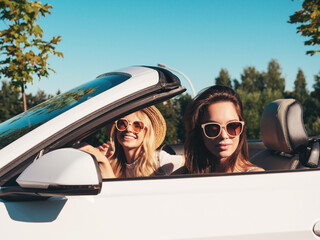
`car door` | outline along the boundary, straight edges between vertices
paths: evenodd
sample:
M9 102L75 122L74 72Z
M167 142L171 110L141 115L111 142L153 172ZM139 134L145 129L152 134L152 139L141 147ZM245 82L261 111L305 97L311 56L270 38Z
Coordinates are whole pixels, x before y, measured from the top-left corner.
M19 202L5 201L0 202L1 221L6 227L2 228L1 235L9 239L16 239L20 237L27 239L87 239L92 238L115 239L244 239L318 239L312 230L319 220L319 207L320 191L315 187L315 183L320 180L320 170L300 170L302 171L248 173L223 175L191 176L176 176L157 178L129 179L125 180L104 180L101 193L95 196L75 196L55 197L40 201L23 201Z

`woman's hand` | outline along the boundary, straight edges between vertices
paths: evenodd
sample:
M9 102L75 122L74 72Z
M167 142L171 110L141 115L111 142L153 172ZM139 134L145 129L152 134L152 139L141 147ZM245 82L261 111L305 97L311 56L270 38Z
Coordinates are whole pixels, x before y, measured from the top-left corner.
M95 156L99 164L99 167L101 172L102 178L115 178L112 168L107 158L99 149L94 147L90 145L86 145L78 149L87 152Z
M112 147L111 142L106 142L108 143L105 143L98 147L98 148L102 154L108 158L112 156L114 152L112 149Z

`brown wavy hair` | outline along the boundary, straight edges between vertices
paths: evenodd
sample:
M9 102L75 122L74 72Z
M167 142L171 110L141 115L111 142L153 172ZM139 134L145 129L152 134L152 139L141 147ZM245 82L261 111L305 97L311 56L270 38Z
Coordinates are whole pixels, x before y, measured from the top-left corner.
M215 172L216 170L215 162L218 160L206 147L203 140L201 125L209 106L214 103L224 101L232 102L234 105L240 121L244 121L242 103L238 94L232 89L225 86L216 85L205 89L199 95L194 98L187 108L184 116L184 120L186 131L185 151L186 165L189 173L206 173ZM248 148L245 125L239 140L239 144L234 152L227 160L228 167L225 171L229 170L234 171L238 164L240 167L253 166L248 160L249 159L248 152Z

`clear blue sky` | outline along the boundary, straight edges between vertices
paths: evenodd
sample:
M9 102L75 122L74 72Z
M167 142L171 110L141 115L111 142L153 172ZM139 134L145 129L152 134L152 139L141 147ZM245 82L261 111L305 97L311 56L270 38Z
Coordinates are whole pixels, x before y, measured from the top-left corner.
M304 38L296 33L296 25L286 23L295 11L301 9L302 0L270 0L266 1L254 0L91 0L49 0L40 2L53 5L52 14L41 20L40 24L45 33L44 37L47 41L50 37L59 35L63 38L57 49L64 53L64 59L51 56L50 65L57 73L51 73L49 79L35 80L33 86L29 85L27 91L35 93L38 89L53 94L59 89L63 92L106 72L133 65L154 65L162 63L181 71L191 79L197 92L206 87L213 84L221 68L226 68L233 79L240 79L240 75L246 66L254 66L260 71L266 71L268 63L271 59L277 59L281 65L283 74L286 80L286 90L293 90L293 84L299 67L303 70L306 76L308 89L311 90L314 83L314 75L320 72L320 54L311 57L304 54L309 48L303 45ZM182 78L182 83L190 90L187 82Z

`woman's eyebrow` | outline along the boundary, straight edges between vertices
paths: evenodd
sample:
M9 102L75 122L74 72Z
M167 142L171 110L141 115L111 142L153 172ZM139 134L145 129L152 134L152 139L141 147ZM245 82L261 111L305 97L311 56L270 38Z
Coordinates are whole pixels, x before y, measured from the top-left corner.
M239 118L232 118L234 119L230 119L227 121L226 122L240 121ZM212 119L211 119L207 119L204 121L209 122L220 122Z
M222 124L222 122L217 121L209 119L203 122L205 123L212 122ZM227 123L237 121L241 121L238 119L233 119L229 120L226 122L224 123Z

